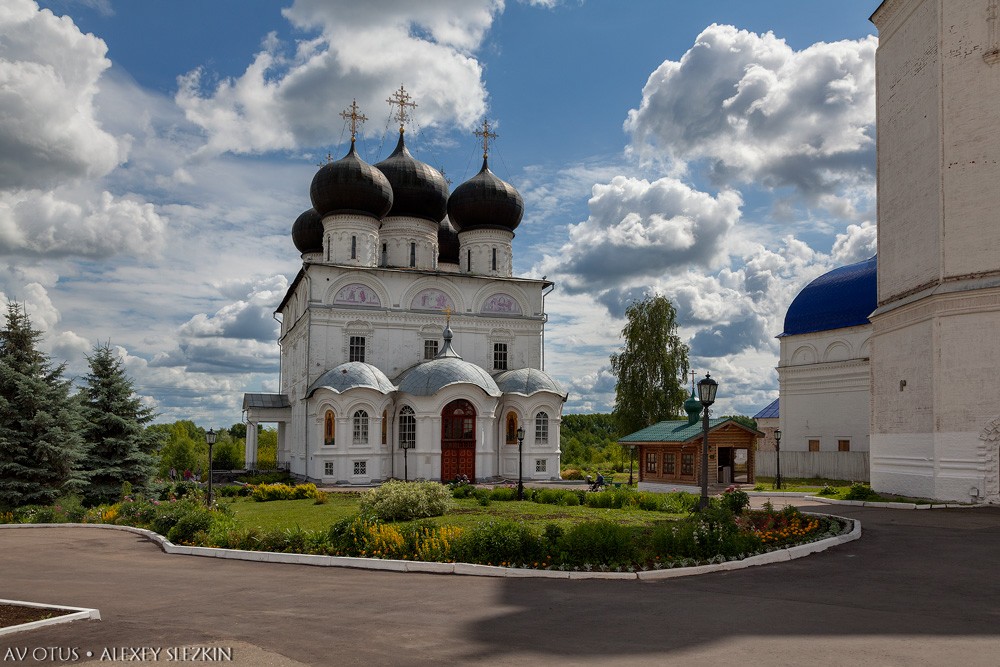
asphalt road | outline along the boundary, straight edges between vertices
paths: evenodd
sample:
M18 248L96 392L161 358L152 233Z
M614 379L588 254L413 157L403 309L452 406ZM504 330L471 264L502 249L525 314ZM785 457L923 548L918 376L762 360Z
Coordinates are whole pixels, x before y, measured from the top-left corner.
M41 649L76 664L96 662L117 647L131 660L104 664L135 664L136 650L147 646L146 661L166 662L181 655L177 647L214 647L240 665L598 664L722 665L727 663L781 665L1000 665L1000 508L912 511L818 506L821 510L861 519L863 539L803 559L745 570L654 582L511 579L393 573L165 555L149 541L125 532L66 528L0 530L0 597L100 609L102 621L81 621L0 637L0 664L40 664Z

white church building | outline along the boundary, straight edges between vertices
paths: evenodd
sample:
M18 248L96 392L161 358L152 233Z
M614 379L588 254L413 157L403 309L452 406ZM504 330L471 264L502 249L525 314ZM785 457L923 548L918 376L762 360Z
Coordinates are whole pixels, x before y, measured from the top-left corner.
M302 258L302 266L275 312L280 318L280 394L245 393L243 407L248 426L246 465L253 468L257 459L257 423L278 424L278 460L298 477L323 483L368 484L392 478L450 480L463 476L476 480L518 477L520 463L524 479L559 479L560 469L560 419L567 392L543 371L544 297L554 286L549 280L513 277L512 239L523 214L523 201L516 189L490 172L487 155L491 133L487 123L477 135L483 138L484 159L481 171L450 193L443 174L413 157L403 141L408 96L402 88L395 94L400 124L398 146L389 157L373 166L361 160L353 144L359 115L354 104L349 112L353 141L346 157L321 166L310 185L311 206L292 226L292 239Z
M869 450L871 484L877 491L950 501L1000 503L1000 129L1000 12L998 0L884 0L871 17L879 32L877 55L878 257L828 273L807 286L793 302L786 317L779 362L781 449Z

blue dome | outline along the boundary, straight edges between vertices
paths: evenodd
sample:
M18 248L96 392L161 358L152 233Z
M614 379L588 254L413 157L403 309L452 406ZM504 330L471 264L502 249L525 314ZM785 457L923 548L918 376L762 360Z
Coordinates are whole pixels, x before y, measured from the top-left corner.
M780 337L869 324L868 316L877 308L877 256L867 260L835 269L813 280L795 297L788 309L784 322L784 330Z

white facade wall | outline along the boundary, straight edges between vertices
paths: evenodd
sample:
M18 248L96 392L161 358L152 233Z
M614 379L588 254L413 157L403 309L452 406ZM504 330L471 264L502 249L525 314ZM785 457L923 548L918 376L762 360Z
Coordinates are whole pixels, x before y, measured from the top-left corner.
M870 369L869 364L871 325L780 337L779 386L781 399L779 421L782 432L781 451L808 451L808 440L820 440L820 451L838 451L838 440L850 440L850 451L869 451Z
M1000 63L989 55L996 52L996 21L989 21L990 2L953 2L942 0L886 0L872 17L879 30L878 75L879 308L873 316L871 482L877 490L944 500L1000 502L996 442L986 438L1000 410L1000 252L1000 187Z

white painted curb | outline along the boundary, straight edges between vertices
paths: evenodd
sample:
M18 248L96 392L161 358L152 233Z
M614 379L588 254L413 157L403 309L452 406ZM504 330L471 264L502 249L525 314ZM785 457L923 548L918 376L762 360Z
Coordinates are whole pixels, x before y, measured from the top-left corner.
M786 561L807 556L861 538L861 524L858 520L839 516L804 512L820 516L827 516L851 523L853 530L844 534L793 547L768 552L739 560L705 565L633 572L541 570L462 563L446 563L286 553L264 552L174 545L161 535L147 529L107 524L0 524L1 529L62 527L115 529L138 534L157 544L166 554L223 558L237 560L308 565L326 567L345 567L372 570L497 577L575 579L654 580L733 570Z
M968 509L987 506L988 505L982 504L938 503L932 504L929 503L921 504L897 502L865 501L835 499L822 496L803 496L804 499L815 501L826 504L893 509L922 510L930 509L957 508L963 508Z
M86 619L102 620L98 609L84 608L6 599L0 599L0 604L66 611L67 610L73 612L51 618L0 628L0 636L6 635L52 625Z

